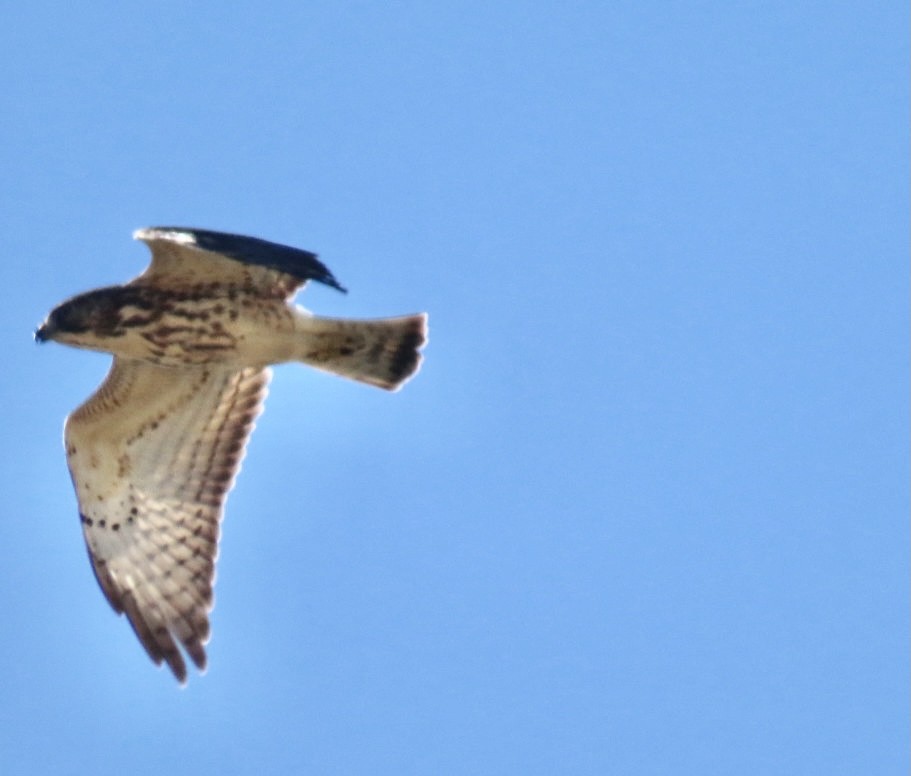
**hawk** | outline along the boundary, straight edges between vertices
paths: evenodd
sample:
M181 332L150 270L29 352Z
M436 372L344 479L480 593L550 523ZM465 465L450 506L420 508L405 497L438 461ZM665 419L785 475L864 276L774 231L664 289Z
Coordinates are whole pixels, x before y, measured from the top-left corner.
M102 590L116 612L125 614L148 655L158 666L164 661L182 685L188 676L182 649L201 672L205 667L219 528L226 497L238 472L246 444L265 398L272 363L297 362L394 392L418 370L426 337L426 314L371 320L317 318L290 301L309 279L346 291L313 253L256 238L191 228L157 227L138 230L133 236L151 247L150 267L129 283L82 293L54 308L34 334L38 342L52 341L113 354L112 368L96 392L66 419L64 435L66 454L92 568Z

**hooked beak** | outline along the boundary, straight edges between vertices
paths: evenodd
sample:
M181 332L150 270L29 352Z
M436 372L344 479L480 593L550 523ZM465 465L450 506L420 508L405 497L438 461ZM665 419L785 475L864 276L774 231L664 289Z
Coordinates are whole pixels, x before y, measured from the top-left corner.
M43 343L52 338L53 332L49 324L45 322L38 327L34 333L34 338L36 342Z

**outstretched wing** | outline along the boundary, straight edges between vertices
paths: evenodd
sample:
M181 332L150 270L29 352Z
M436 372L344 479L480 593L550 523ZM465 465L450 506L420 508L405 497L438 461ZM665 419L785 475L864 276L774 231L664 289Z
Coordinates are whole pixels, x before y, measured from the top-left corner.
M67 418L65 433L66 450L92 566L101 587L116 612L125 614L154 663L166 662L179 681L186 681L186 666L177 643L183 647L199 669L205 669L215 561L224 500L239 469L247 439L261 410L270 370L252 368L236 371L214 368L178 369L115 358L111 371L95 394Z
M262 295L288 297L295 293L307 280L315 280L344 292L345 290L313 253L257 238L199 229L176 227L151 227L135 231L134 238L147 242L152 252L152 262L148 269L132 283L142 285L153 284L161 288L218 283L252 290Z

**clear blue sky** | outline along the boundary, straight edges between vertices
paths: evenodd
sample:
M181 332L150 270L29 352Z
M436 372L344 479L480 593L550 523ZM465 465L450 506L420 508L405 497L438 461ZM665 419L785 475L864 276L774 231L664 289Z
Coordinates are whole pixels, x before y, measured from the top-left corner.
M321 774L893 774L906 772L908 743L908 159L907 10L892 3L514 2L60 4L43 1L7 5L0 34L5 114L0 130L3 181L0 337L9 368L0 388L7 411L2 439L0 769L5 774L317 773ZM280 367L224 521L208 672L183 689L147 660L126 622L107 607L88 566L61 444L62 420L104 377L107 357L31 341L32 328L65 296L139 274L148 257L131 230L161 222L248 233L316 251L351 293L312 286L298 300L317 314L365 317L428 310L431 335L424 371L395 396L293 366Z

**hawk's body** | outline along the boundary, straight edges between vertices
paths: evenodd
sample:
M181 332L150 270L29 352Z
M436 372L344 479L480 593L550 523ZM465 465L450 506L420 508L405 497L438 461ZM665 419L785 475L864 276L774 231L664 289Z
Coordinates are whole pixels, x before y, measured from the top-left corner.
M417 370L426 336L426 315L368 321L323 320L287 303L308 278L342 288L313 254L255 239L198 230L159 228L136 232L153 250L152 266L129 284L82 294L54 309L35 337L114 353L112 370L97 392L66 419L65 444L90 558L101 587L116 611L125 613L153 661L165 661L181 682L187 677L179 643L198 667L204 668L220 518L256 417L261 411L271 364L295 360L386 389L396 389Z

